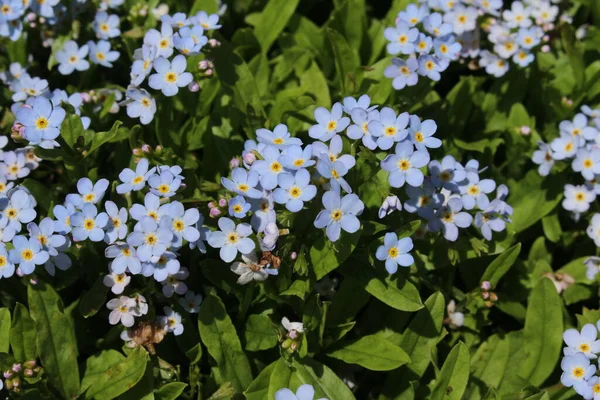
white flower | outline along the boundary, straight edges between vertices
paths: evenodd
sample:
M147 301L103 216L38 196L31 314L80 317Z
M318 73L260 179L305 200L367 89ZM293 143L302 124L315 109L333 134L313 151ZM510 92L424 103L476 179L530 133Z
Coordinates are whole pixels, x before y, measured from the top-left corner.
M163 310L166 316L161 317L161 322L165 328L169 332L173 332L176 337L182 334L184 330L184 328L181 322L181 315L174 311L169 307L164 307Z
M117 294L122 294L126 286L130 283L131 277L123 273L121 274L117 274L113 272L113 273L105 276L103 280L104 285L111 288L112 293Z
M85 59L89 52L89 48L87 44L79 47L75 41L70 40L65 42L61 50L57 51L56 55L56 59L59 64L58 70L63 75L70 75L74 70L81 71L89 69L90 63Z
M115 325L121 322L124 326L129 327L133 326L134 322L134 317L139 316L135 300L126 296L122 296L111 300L107 303L107 308L112 310L109 316L109 322L111 325Z
M304 331L303 323L299 322L290 322L288 318L284 317L282 320L282 324L285 329L289 332L294 331L301 333L305 332Z
M185 56L181 55L176 55L171 63L167 58L160 57L154 61L154 68L157 73L149 76L149 86L154 89L159 90L166 96L173 96L177 94L180 87L185 87L192 81L193 77L191 73L185 71L187 64Z

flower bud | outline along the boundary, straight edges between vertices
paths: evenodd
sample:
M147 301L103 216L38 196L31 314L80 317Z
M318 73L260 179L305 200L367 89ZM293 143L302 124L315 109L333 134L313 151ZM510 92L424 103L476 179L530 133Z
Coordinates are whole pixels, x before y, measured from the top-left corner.
M489 291L491 288L491 283L488 281L483 281L480 286L482 290L487 291Z
M296 260L297 258L297 254L296 252L292 252L290 255L290 259L292 260Z
M208 208L212 208L216 207L216 204L215 203L211 201L211 202L208 203Z
M400 200L396 195L386 197L379 210L378 216L381 219L395 211L402 211L402 206Z
M30 369L28 369L28 368L24 370L24 375L28 377L30 377L34 376L34 371Z
M211 69L207 69L204 74L206 76L212 76L213 74L213 70Z
M231 169L236 168L240 166L240 160L236 157L235 157L230 160L229 165Z
M490 294L490 299L491 301L496 302L498 301L498 297L496 293L492 292Z
M12 126L11 131L11 138L14 140L20 140L24 138L24 127L21 123L16 123Z
M291 344L292 346L293 341L290 339L286 339L282 344L282 348L286 349L290 348Z
M295 351L297 351L299 347L299 343L295 341L293 341L290 347L290 350Z
M13 363L12 369L15 373L19 373L21 371L22 367L23 366L19 363L15 363L14 365Z
M243 160L244 162L247 166L251 166L256 160L257 159L255 154L251 151L243 155Z
M529 135L531 132L531 128L528 126L521 126L520 129L520 133L523 135Z
M3 372L3 376L5 379L9 379L12 378L13 374L13 371L9 370Z
M484 300L488 300L490 296L489 292L483 292L482 291L481 296Z
M23 365L27 368L35 368L37 365L36 360L30 360L23 363Z
M222 199L219 199L218 203L220 207L226 207L227 205L227 200L224 198L220 198Z
M159 145L158 144L155 148L156 153L157 152L161 152L163 150L163 146Z
M150 153L152 150L151 146L147 144L143 144L141 147L142 152L146 153Z
M200 86L199 85L196 81L192 81L188 86L188 90L191 92L197 92L200 90Z
M546 53L550 52L550 46L546 45L544 45L541 47L541 51L544 53Z
M206 60L201 60L197 65L197 67L198 69L203 71L207 69L208 67L208 61Z
M132 148L132 153L137 156L140 156L142 153L142 149L140 148L134 148L133 150Z
M213 218L217 217L217 216L221 215L221 211L217 208L211 208L209 212L209 216Z
M213 48L220 46L221 44L218 40L214 39L210 39L208 42L209 46Z
M299 337L299 333L295 330L293 329L288 332L288 337L292 339L297 339Z

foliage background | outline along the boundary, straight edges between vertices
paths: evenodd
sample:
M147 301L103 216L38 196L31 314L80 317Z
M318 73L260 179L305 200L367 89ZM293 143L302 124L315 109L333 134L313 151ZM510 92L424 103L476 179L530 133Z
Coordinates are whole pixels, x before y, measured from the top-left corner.
M292 232L280 242L281 276L260 286L237 287L234 276L213 250L205 257L190 251L181 260L191 271L189 286L206 296L198 318L187 313L184 336L165 338L152 357L143 349L123 349L118 330L107 325L106 288L101 284L107 262L102 249L90 243L74 251L74 268L53 278L43 275L37 285L0 280L0 365L4 370L11 362L37 358L44 368L43 380L31 383L30 398L142 398L257 399L272 398L275 390L308 382L329 399L490 398L523 399L567 399L575 394L559 385L562 330L600 319L597 281L586 280L583 259L598 252L585 235L585 221L575 222L558 207L568 175L565 170L543 180L529 160L539 138L548 141L558 135L558 122L573 117L580 105L599 103L600 78L600 4L594 0L576 0L566 6L574 16L574 26L590 24L586 38L576 41L573 27L563 23L552 38L552 53L539 54L529 69L514 68L499 80L455 62L436 84L422 79L417 86L396 92L382 72L390 60L385 56L383 30L410 1L322 0L232 0L222 22L221 47L214 49L215 77L201 82L201 91L158 100L158 114L150 126L138 127L123 114L110 114L107 107L91 115L97 133L83 132L80 126L63 131L63 149L38 152L45 162L22 183L34 193L44 216L70 192L79 177L116 179L117 172L131 164L131 150L145 143L164 146L150 156L154 162L183 165L187 186L182 201L206 209L206 203L218 197L218 180L229 173L229 160L240 153L245 139L254 138L256 128L284 123L298 136L306 139L315 106L329 107L346 96L370 95L373 103L436 120L443 147L433 154L438 159L449 153L463 161L474 157L489 168L486 175L509 186L514 214L507 233L489 244L474 235L453 245L437 238L418 243L416 266L389 277L371 255L386 228L409 236L419 227L403 213L380 225L376 211L389 191L386 177L362 154L349 180L367 207L360 232L347 236L334 248L306 222L287 215ZM156 22L151 18L122 24L121 57L112 70L92 69L74 77L63 77L47 68L54 65L49 52L33 34L15 43L3 42L0 64L19 61L55 87L85 90L127 86L131 56L144 31ZM276 327L283 316L303 322L308 330L301 357L287 362L280 354ZM169 1L170 12L218 11L215 0ZM466 316L464 328L453 332L443 324L448 300L455 299ZM577 282L560 295L544 274L555 271L571 274ZM500 299L492 309L484 306L478 283L489 279ZM2 90L2 128L6 133L12 125L10 93ZM87 26L83 19L56 31L55 44ZM316 283L328 273L337 291L314 290ZM529 137L518 133L523 124L533 128ZM341 379L355 383L351 394ZM292 250L300 254L294 263L288 257ZM194 68L199 59L191 59L188 67ZM124 10L138 2L128 0ZM146 287L147 294L161 289Z

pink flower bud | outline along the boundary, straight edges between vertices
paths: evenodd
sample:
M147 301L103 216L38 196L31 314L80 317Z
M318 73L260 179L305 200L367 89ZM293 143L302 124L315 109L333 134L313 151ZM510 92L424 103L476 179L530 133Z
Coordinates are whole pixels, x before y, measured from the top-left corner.
M548 35L544 35L542 39L544 42L548 42L550 40L550 36Z
M12 378L13 374L14 373L10 370L6 370L8 371L3 372L3 376L5 379L9 379Z
M244 153L243 159L244 163L248 166L251 166L256 160L257 159L255 154L253 152L249 152L245 154Z
M482 290L487 291L489 291L491 288L491 283L488 281L483 281L480 286Z
M26 16L26 20L30 22L32 22L36 20L37 18L37 14L33 12L29 12Z
M32 377L34 374L33 370L29 369L25 369L24 371L24 375L30 377Z
M544 45L541 47L541 51L544 53L546 53L550 52L550 46L546 45Z
M213 48L220 46L221 44L218 40L214 39L210 39L208 42L209 46Z
M22 277L24 276L24 274L21 269L20 267L18 268L17 268L16 272L17 276Z
M84 92L80 93L82 100L84 103L89 103L91 101L91 97L89 93L85 92Z
M294 341L291 345L290 348L292 351L296 351L299 347L299 343Z
M137 156L140 156L142 153L142 149L140 148L134 148L133 150L132 148L132 153Z
M35 286L36 285L38 284L38 280L35 278L31 278L30 281L31 284Z
M19 373L21 371L22 367L20 363L15 363L14 365L13 363L12 369L15 373Z
M147 144L143 144L141 147L142 152L146 153L150 153L152 150L151 146Z
M210 217L212 217L214 218L220 215L221 213L221 211L217 208L211 208L209 212Z
M297 258L297 254L296 252L292 252L290 255L291 260L296 260Z
M523 135L529 135L531 132L531 128L528 126L521 126L520 129L520 133Z
M299 337L299 333L295 330L293 329L288 332L288 336L292 339L295 339Z
M484 300L488 300L490 296L489 292L482 292L481 295Z
M207 60L203 60L198 63L197 68L200 70L206 70L208 67L208 62Z
M236 168L240 166L240 160L236 157L235 157L230 160L229 165L231 169Z
M211 201L211 202L208 203L208 207L211 208L215 208L216 206L216 204L215 203Z
M213 74L213 70L211 69L207 69L204 74L206 76L212 76Z
M219 198L218 205L221 207L226 207L227 205L227 200L225 198L221 198L220 200Z
M192 81L188 86L188 90L191 92L198 92L200 90L200 86L199 85L196 81Z

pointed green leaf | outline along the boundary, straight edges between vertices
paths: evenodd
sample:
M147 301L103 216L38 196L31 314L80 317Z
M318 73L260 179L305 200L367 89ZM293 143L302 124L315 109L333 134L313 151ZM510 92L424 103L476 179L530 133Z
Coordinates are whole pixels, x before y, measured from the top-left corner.
M431 400L461 400L466 389L469 377L470 359L469 349L463 342L459 342L451 351L445 361L433 388L432 389Z
M10 312L8 308L0 308L0 353L8 353L9 351L10 340L11 318Z
M399 347L379 336L374 335L362 336L359 340L352 343L340 346L338 345L336 350L328 353L328 356L338 359L350 364L357 364L374 371L388 371L410 362L409 356Z
M495 259L487 268L482 276L481 281L490 281L492 288L496 287L500 279L505 275L515 262L520 253L521 248L521 244L519 243L506 250Z
M244 334L246 343L245 350L252 351L256 351L268 349L274 347L278 341L278 337L277 330L271 321L270 318L264 315L250 315L247 320Z
M35 323L31 318L27 309L24 305L17 303L13 314L12 324L10 331L10 344L16 359L24 361L27 360L32 360L37 358L36 349L36 341L37 333Z

